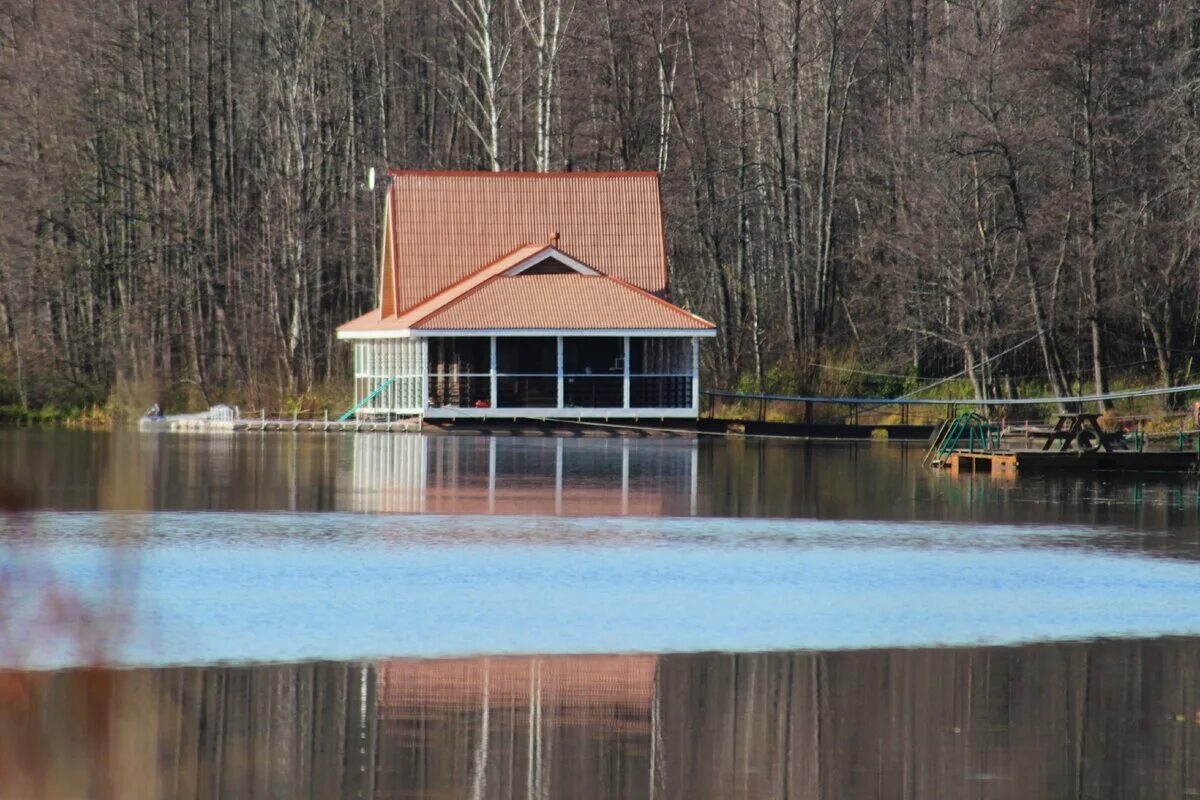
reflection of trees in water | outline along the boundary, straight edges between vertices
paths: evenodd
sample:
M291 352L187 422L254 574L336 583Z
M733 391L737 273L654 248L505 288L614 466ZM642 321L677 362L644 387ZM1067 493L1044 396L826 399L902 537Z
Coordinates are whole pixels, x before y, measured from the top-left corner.
M119 671L111 674L113 719L109 750L123 783L157 784L163 797L463 797L470 796L728 798L951 797L955 798L1180 797L1197 790L1200 779L1200 639L943 650L586 657L494 658L390 662L374 665L328 663ZM8 766L20 743L34 742L60 766L85 770L87 705L73 701L80 673L26 675L31 704L5 704L0 712L0 741ZM0 771L0 795L9 796L14 772Z
M1200 554L1200 481L1193 476L1022 475L1007 481L983 475L952 478L921 466L923 445L742 439L653 439L386 435L270 433L219 437L174 435L140 437L138 458L114 450L112 435L10 430L0 432L0 475L27 491L33 508L90 509L115 507L99 488L102 474L113 462L128 485L148 487L150 508L166 510L427 511L442 513L555 514L792 517L1081 524L1146 531L1148 549ZM1105 536L1099 544L1122 547L1135 540Z
M1189 640L962 650L885 651L664 658L659 679L664 691L666 785L674 797L956 797L1017 798L1181 796L1200 781L1200 733L1195 716L1200 705L1200 643Z
M922 466L923 444L800 442L733 440L701 443L699 472L705 487L701 515L955 521L1081 525L1142 531L1149 549L1169 548L1174 554L1200 554L1200 483L1195 476L1167 474L1147 475L1025 473L1009 479L985 474L953 476ZM1132 540L1105 536L1103 546L1125 546ZM1181 538L1181 529L1192 535Z

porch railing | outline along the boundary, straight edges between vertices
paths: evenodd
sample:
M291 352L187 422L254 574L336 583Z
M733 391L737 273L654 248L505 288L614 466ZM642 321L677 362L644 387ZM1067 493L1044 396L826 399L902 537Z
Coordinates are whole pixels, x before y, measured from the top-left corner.
M497 373L496 398L495 407L500 408L556 408L558 404L558 373Z
M461 408L484 407L509 408L559 408L558 384L559 376L555 373L496 373L496 398L492 396L492 373L431 373L428 384L428 403L431 408ZM692 375L683 373L648 373L629 375L629 408L689 408L692 403ZM606 408L617 409L625 407L625 376L621 374L565 373L562 377L562 408Z
M634 408L689 408L692 404L693 377L689 374L643 374L630 376L630 406Z
M455 373L449 374L433 373L429 375L428 392L428 403L430 407L458 407L465 408L476 407L478 403L491 404L491 373Z
M611 375L601 374L564 374L564 406L586 408L620 408L624 406L624 379L622 374Z

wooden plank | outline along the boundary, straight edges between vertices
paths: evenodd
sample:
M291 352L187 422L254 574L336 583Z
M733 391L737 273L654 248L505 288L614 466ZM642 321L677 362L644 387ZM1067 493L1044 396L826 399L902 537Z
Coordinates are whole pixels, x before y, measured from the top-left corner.
M1017 471L1017 458L1013 453L979 452L973 453L960 451L952 453L948 458L946 465L952 475L987 473L1003 477L1014 477Z

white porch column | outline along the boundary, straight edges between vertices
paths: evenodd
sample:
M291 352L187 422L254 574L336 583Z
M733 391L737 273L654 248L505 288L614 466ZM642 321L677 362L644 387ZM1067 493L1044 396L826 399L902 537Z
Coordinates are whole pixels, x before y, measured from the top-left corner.
M421 394L419 405L422 417L429 406L429 385L430 381L429 356L429 339L424 337L419 340L420 344L418 351L422 369L421 373L422 377L420 390Z
M697 414L699 413L700 391L699 366L699 337L692 337L692 411Z
M562 335L556 338L556 357L557 389L557 408L560 409L564 408L564 343Z
M623 408L628 409L631 407L630 357L631 353L631 341L629 336L624 336L623 341L624 355L623 362L624 366L623 371Z
M490 376L490 407L494 409L498 406L497 375L497 340L495 336L490 336L490 364L489 368Z

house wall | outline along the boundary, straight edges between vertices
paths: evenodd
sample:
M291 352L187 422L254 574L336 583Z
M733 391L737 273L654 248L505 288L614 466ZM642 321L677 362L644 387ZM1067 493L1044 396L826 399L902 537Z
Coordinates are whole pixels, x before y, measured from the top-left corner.
M359 340L355 344L355 398L358 416L409 415L419 414L424 410L426 393L427 340L418 338L400 339Z

